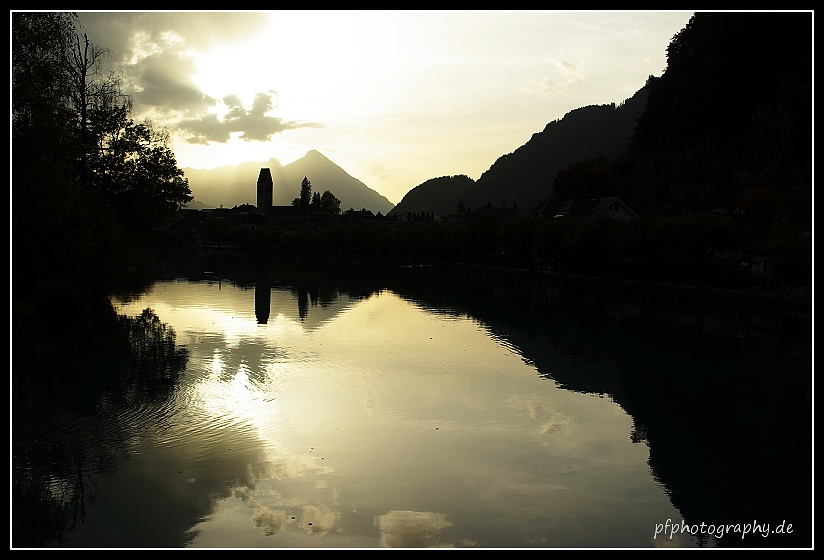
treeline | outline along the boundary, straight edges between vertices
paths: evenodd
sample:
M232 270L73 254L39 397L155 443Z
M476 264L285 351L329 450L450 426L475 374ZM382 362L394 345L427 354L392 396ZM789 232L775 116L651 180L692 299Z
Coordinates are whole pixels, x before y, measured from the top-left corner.
M549 218L533 213L508 221L493 216L470 214L462 224L440 220L396 222L378 218L350 223L339 221L326 227L296 229L266 223L254 230L235 228L236 234L223 237L227 243L264 251L275 249L281 254L337 254L481 264L652 282L663 282L741 290L776 290L781 284L809 286L811 277L810 242L807 232L790 219L774 222L765 245L754 244L757 234L753 227L735 216L698 212L673 215L644 216L626 221L605 217L587 222L577 217ZM751 259L754 246L774 256L774 270L768 275L753 271Z
M168 132L155 129L150 122L135 122L131 117L131 97L122 91L118 75L103 73L102 64L110 53L92 44L84 34L80 34L78 15L66 12L13 12L11 24L11 129L12 133L11 164L12 220L11 235L13 295L16 313L24 311L28 300L58 294L81 310L89 300L104 293L136 267L158 231L193 196L170 148Z

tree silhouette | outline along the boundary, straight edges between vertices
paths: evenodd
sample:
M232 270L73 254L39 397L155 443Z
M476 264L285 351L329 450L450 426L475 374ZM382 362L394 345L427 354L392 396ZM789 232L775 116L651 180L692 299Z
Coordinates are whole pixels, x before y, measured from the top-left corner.
M150 123L136 124L129 119L130 99L121 93L119 80L116 75L103 76L99 70L107 51L96 47L77 33L78 15L60 12L16 12L12 14L12 160L13 232L14 278L16 289L34 296L43 285L82 286L93 293L103 289L130 268L159 230L192 195L168 145L168 133L154 130Z
M331 211L335 215L340 215L340 206L341 202L334 194L327 190L328 191L324 191L320 198L320 209L327 211Z
M312 187L310 182L306 176L302 181L301 186L298 205L304 208L309 208L312 198Z

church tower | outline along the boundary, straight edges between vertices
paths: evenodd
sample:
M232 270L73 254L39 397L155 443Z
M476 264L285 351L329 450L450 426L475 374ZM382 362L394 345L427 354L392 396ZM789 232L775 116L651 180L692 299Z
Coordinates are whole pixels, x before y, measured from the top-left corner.
M257 211L267 217L271 212L273 197L273 181L270 168L261 168L257 183Z

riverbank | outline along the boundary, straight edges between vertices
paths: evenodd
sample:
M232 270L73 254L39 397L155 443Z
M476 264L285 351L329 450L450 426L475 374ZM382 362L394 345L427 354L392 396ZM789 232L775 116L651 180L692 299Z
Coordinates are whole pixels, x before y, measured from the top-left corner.
M440 259L405 257L381 254L361 253L348 253L300 252L277 250L263 251L223 244L224 245L162 246L155 249L163 252L192 251L205 254L218 254L245 255L290 261L297 259L321 262L346 263L391 263L405 265L413 264L464 267L570 285L574 287L583 287L605 289L615 289L674 295L682 294L720 301L746 301L804 309L812 308L813 298L812 281L810 286L779 286L771 290L756 288L745 290L648 279L644 280L556 271L544 268L532 268L475 261L445 261Z

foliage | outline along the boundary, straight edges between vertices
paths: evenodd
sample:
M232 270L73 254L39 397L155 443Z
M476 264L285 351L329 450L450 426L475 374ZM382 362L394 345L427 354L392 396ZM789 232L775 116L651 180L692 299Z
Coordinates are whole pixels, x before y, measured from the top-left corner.
M311 213L318 211L322 211L329 212L335 215L341 215L340 206L341 202L334 194L327 190L322 193L312 191L312 186L310 180L306 177L304 177L301 184L300 193L292 202L292 206L300 207Z
M129 120L122 129L112 135L92 172L91 185L102 195L105 200L117 208L125 225L129 226L132 234L136 231L151 231L163 224L188 202L193 199L183 172L177 165L175 157L170 148L168 131L155 131L149 122L139 123Z
M310 207L312 200L312 187L310 182L307 177L304 177L301 184L300 192L299 197L295 198L292 202L292 206L298 206L307 209Z
M324 211L329 211L338 216L341 212L340 207L341 202L334 194L327 190L319 197L318 202L319 208Z
M136 124L128 117L132 107L129 97L121 93L118 75L102 76L101 64L108 52L95 46L77 32L79 16L65 12L13 12L12 17L12 178L12 250L16 297L35 293L49 286L68 283L87 286L91 291L105 291L136 264L140 251L192 196L171 149L167 132L154 130L149 122Z

